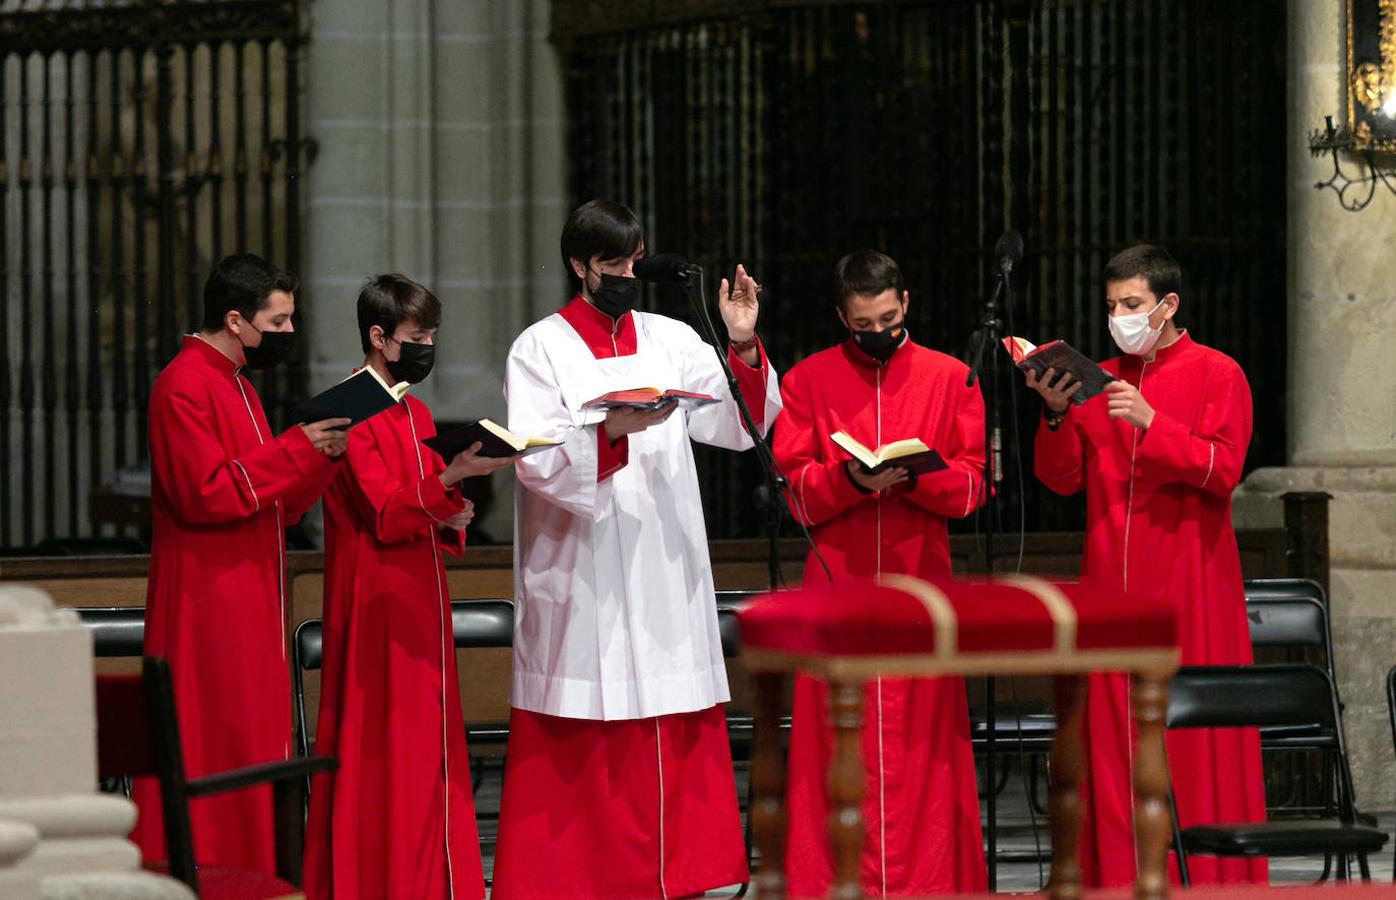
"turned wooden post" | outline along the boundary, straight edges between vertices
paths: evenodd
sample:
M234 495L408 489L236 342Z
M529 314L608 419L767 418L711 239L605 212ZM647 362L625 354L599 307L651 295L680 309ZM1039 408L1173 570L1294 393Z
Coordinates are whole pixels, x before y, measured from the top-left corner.
M1084 766L1084 751L1082 741L1082 726L1085 698L1085 676L1063 675L1054 678L1054 701L1057 727L1051 753L1051 778L1049 800L1049 817L1052 839L1052 860L1048 895L1055 900L1078 900L1082 895L1082 879L1078 848L1083 810L1080 788Z
M1167 693L1167 677L1156 672L1140 672L1132 677L1132 714L1138 736L1133 775L1134 795L1134 827L1138 870L1134 891L1135 900L1159 900L1168 896L1167 855L1170 832L1170 815L1167 797L1169 779L1164 740Z
M750 773L753 796L749 814L756 845L760 853L760 865L755 880L757 895L762 900L782 900L785 896L784 864L783 860L786 832L783 802L785 790L784 763L780 732L780 723L785 691L786 675L778 672L758 672L754 677L754 746Z
M834 732L834 745L829 774L829 792L831 803L828 825L834 862L833 882L828 897L832 900L859 900L862 896L860 874L864 829L861 813L861 805L865 775L861 757L861 735L863 692L862 683L857 680L843 681L830 681L830 703Z

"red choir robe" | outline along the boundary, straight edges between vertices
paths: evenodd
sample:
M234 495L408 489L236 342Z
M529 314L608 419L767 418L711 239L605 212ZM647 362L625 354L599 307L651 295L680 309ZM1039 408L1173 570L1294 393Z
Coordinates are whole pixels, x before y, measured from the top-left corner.
M436 434L431 413L410 395L403 402L350 430L343 468L325 493L324 657L315 752L339 759L339 768L312 781L304 874L307 897L341 900L386 900L397 897L482 898L484 887L455 658L450 603L441 551L462 553L465 533L437 525L465 507L459 490L444 488L438 476L445 463L419 441Z
M1041 424L1035 437L1037 477L1058 494L1086 491L1087 516L1082 576L1138 592L1156 593L1178 604L1182 665L1248 665L1252 659L1238 551L1231 519L1231 496L1240 479L1252 428L1251 392L1239 366L1225 354L1198 344L1185 333L1147 362L1132 354L1103 362L1103 368L1138 388L1157 414L1145 432L1120 419L1110 419L1104 397L1073 407L1056 433ZM1132 743L1127 676L1105 673L1089 678L1085 726L1088 763L1083 786L1086 812L1081 841L1082 868L1089 886L1110 887L1126 885L1134 879L1130 767ZM1201 823L1266 819L1258 733L1253 729L1168 731L1165 740L1182 827ZM1266 881L1265 859L1244 860L1190 857L1190 873L1195 883Z
M729 742L722 703L693 711L638 718L600 719L548 715L520 707L516 701L512 710L492 893L493 900L636 900L687 897L748 879L745 849L737 805ZM559 312L596 360L632 356L638 352L637 330L631 312L614 321L578 296ZM762 422L768 370L763 349L759 368L751 368L729 350L729 361L759 428ZM631 463L630 437L609 440L603 424L596 428L596 479L602 483Z
M171 666L185 769L191 777L290 757L290 686L285 628L284 527L293 523L313 504L338 466L315 449L298 426L274 437L256 394L232 360L200 337L186 336L181 350L155 380L149 400L148 432L152 474L152 549L145 618L145 653L164 656ZM196 862L274 872L273 824L270 787L260 787L192 801L190 810ZM166 858L158 786L153 779L138 779L133 793L140 812L133 836L147 862Z
M946 520L966 516L979 505L984 447L984 408L979 388L966 388L967 366L907 339L884 366L861 351L851 339L794 365L782 383L783 411L774 428L773 450L791 483L789 500L793 513L806 524L833 577L873 578L884 573L943 579L951 574ZM862 750L867 774L863 802L865 837L861 869L862 890L870 896L917 895L982 891L986 884L976 780L963 678L879 679L866 686ZM796 681L789 762L787 880L791 897L824 896L832 879L832 858L827 835L827 771L833 743L825 683L802 677ZM846 472L847 455L828 436L841 430L870 448L915 436L942 455L949 467L875 497L862 491ZM826 576L811 552L803 572L806 581L822 581Z

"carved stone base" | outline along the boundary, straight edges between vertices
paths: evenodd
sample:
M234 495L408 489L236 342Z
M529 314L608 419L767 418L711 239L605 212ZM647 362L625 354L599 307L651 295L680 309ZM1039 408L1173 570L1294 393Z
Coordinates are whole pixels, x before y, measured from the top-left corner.
M124 797L100 794L96 789L94 681L91 637L71 610L55 610L47 594L27 586L0 587L0 698L0 776L0 897L18 900L45 898L190 898L193 894L177 881L140 872L140 852L126 837L136 819L136 808Z

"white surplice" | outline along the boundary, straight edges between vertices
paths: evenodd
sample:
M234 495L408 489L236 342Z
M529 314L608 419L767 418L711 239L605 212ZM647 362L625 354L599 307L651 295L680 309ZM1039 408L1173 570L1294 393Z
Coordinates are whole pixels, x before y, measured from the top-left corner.
M714 351L691 327L672 318L634 311L637 353L599 360L564 317L555 313L524 330L509 352L505 386L511 432L552 437L565 441L561 447L522 458L516 465L514 586L515 628L511 705L519 709L568 718L622 720L701 710L730 699L717 620L708 546L691 440L741 451L752 447ZM630 435L628 464L598 484L597 428L605 412L582 409L582 404L607 392L647 386L708 393L724 401L689 412L678 410L661 425ZM767 432L781 407L776 374L768 368L762 423Z

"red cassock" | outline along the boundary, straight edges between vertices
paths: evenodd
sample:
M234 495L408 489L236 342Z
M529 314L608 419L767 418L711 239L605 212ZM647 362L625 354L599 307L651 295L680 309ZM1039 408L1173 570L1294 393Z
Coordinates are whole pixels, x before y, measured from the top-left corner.
M442 549L458 554L464 550L464 533L437 525L465 507L458 489L445 490L438 476L445 464L419 441L435 435L433 419L422 402L411 397L349 431L345 464L325 494L326 568L324 591L324 653L316 753L339 759L338 769L312 781L304 876L307 897L366 900L406 897L481 898L484 890Z
M200 338L191 335L151 388L148 424L152 477L152 550L145 619L145 653L166 657L172 670L186 775L191 777L286 758L290 755L290 698L285 627L284 527L295 522L314 502L338 467L315 449L298 426L274 437L256 394L230 358ZM197 862L275 871L270 787L263 787L192 801L190 812ZM133 835L147 861L165 858L158 786L151 780L139 779L133 792L140 813Z
M883 367L849 341L809 357L791 369L782 383L783 411L775 426L773 449L791 483L791 510L806 523L834 578L905 574L934 579L951 574L946 520L966 516L979 504L984 445L984 411L980 390L966 387L966 365L907 340ZM986 883L975 775L963 678L878 679L866 687L863 751L867 772L863 810L866 832L862 863L863 890L873 896L979 891ZM824 683L802 677L796 681L789 766L787 880L792 896L824 896L833 875L827 833L827 767L833 744ZM847 455L828 438L841 430L870 448L915 436L942 455L950 468L923 476L880 497L863 493L846 473ZM804 570L805 583L822 582L826 576L811 553Z
M1037 431L1035 465L1038 477L1058 494L1086 491L1087 518L1082 577L1120 585L1121 589L1162 596L1178 606L1182 665L1251 663L1252 659L1238 551L1231 519L1231 496L1240 479L1252 428L1251 393L1241 368L1223 353L1197 344L1185 333L1148 363L1133 355L1103 362L1102 367L1138 388L1157 414L1146 432L1109 416L1107 399L1097 397L1071 410L1056 433L1041 425ZM1085 727L1089 766L1083 786L1087 811L1082 838L1082 865L1089 886L1114 887L1130 883L1134 876L1129 765L1132 753L1126 677L1121 675L1091 676ZM1252 729L1170 731L1166 740L1181 826L1209 822L1265 820L1265 810L1258 733ZM1212 856L1188 860L1195 883L1267 880L1264 859L1218 861Z

